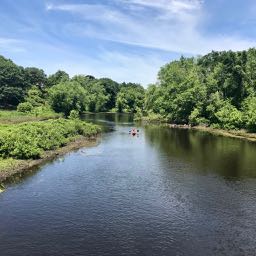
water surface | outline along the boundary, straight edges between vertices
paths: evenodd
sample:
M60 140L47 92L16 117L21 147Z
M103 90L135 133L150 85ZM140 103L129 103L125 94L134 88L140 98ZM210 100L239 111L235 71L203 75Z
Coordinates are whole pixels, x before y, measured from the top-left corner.
M134 126L129 115L99 114L85 116L85 118L104 126L106 131L102 136L100 143L93 147L81 149L42 167L37 171L9 185L4 193L0 194L0 254L4 256L36 255L96 255L118 255L256 255L256 144L236 139L220 137L201 132L166 128L157 126L139 127L139 135L133 137L128 132Z

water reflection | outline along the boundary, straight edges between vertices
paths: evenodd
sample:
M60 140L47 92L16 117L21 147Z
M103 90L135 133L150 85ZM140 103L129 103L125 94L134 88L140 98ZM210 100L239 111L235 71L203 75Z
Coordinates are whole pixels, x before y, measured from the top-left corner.
M20 182L8 186L5 192L0 194L0 228L0 255L12 256L29 255L37 256L52 255L56 256L69 255L119 256L124 255L187 255L191 256L220 255L255 255L256 190L255 167L255 144L239 140L214 136L206 133L153 126L141 127L139 136L132 137L128 132L134 125L130 115L102 114L86 115L87 120L100 124L113 132L103 133L99 144L91 148L84 148L66 155L63 159L49 163Z
M254 178L256 177L256 144L247 141L219 136L217 136L204 132L192 130L172 129L166 127L150 126L145 126L145 135L148 142L158 150L165 153L170 158L174 157L193 165L198 172L205 173L214 173L222 176L226 178L233 178L238 179L247 177Z
M84 120L95 123L101 125L102 128L104 132L113 131L116 125L118 125L125 126L130 124L133 123L133 115L129 114L121 113L95 113L97 114L91 113L84 113L82 117Z

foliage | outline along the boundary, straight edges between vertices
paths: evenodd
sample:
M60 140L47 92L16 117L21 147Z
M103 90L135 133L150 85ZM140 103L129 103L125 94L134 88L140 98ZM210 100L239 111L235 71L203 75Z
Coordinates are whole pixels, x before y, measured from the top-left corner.
M64 71L58 70L57 72L49 76L47 80L47 86L50 87L51 87L60 83L63 83L69 81L69 75Z
M30 85L32 85L38 88L43 88L47 82L47 77L43 70L33 67L29 67L24 69L25 77L25 81Z
M23 123L15 126L13 125L0 125L0 157L5 158L12 157L18 159L35 159L40 157L45 150L50 150L58 148L66 144L77 136L79 135L86 136L96 135L99 131L99 127L95 125L91 124L78 120L57 119L59 120L50 120L46 121L36 122Z
M165 119L162 115L151 112L147 114L148 115L143 117L139 120L143 120L141 121L148 123L146 122L153 123L165 123L167 122L166 117Z
M165 66L161 69L159 73L159 77L160 85L151 85L147 93L146 94L145 107L148 111L152 111L157 114L161 114L169 120L169 122L176 123L189 123L189 117L194 108L199 107L202 102L205 98L206 94L206 89L204 85L200 82L201 77L200 76L199 69L196 65L194 59L186 59L182 58L180 62L176 61L169 64Z
M243 121L242 119L242 115L241 111L237 110L235 106L232 105L229 101L225 101L224 105L218 110L215 115L216 117L218 122L217 123L221 128L228 129L234 129L241 128L242 126Z
M25 102L31 103L30 104L34 107L38 107L43 105L44 103L45 105L45 98L44 100L42 91L35 86L32 86L30 90L29 88L26 98L25 96Z
M79 117L79 112L77 110L73 110L70 112L69 119L79 119L80 115Z
M86 106L88 95L86 91L79 83L72 81L67 81L69 82L64 82L54 86L50 88L49 93L49 100L50 104L54 111L58 113L64 113L66 117L67 116L69 115L71 110L76 110L79 112L86 110Z
M10 60L4 58L4 57L0 56L0 107L12 107L17 105L24 100L27 91L33 86L39 88L43 88L46 82L46 76L43 70L32 67L25 68L18 66Z
M129 83L131 84L122 84L121 89L117 95L116 106L116 108L119 112L134 113L138 112L138 110L143 108L145 91L143 87L137 84L133 84Z
M0 124L15 124L32 121L37 121L51 119L56 119L61 117L61 115L53 111L48 105L44 106L33 108L31 112L25 112L27 113L15 111L1 110L0 111Z
M254 96L250 96L244 100L242 110L243 108L243 118L247 129L252 132L256 132L256 97Z
M170 122L197 125L202 124L227 129L235 129L246 128L252 131L256 131L256 102L255 98L256 94L256 77L255 73L256 65L256 49L249 49L248 51L234 52L230 51L218 52L213 52L198 58L187 58L181 57L181 59L170 63L161 68L158 77L158 83L154 85L150 85L145 95L145 102L144 107L148 115L158 114L165 118Z
M4 57L0 56L0 105L3 107L16 106L23 99L25 95L24 91L28 86L28 85L25 81L25 77L24 68L20 67L15 64L10 60L4 58Z
M110 110L115 106L116 96L119 90L119 84L112 80L107 78L97 79L92 76L77 75L72 78L72 81L76 81L77 82L88 92L87 95L88 95L87 100L86 111L95 112L109 111Z
M93 82L90 87L86 87L86 91L88 92L88 103L86 109L87 111L96 112L105 111L107 110L106 105L109 99L109 98L103 85L97 81L98 82Z
M197 125L208 126L209 124L209 120L205 119L207 118L202 117L202 114L200 109L198 108L194 108L189 117L189 124L193 125L193 126Z
M98 80L98 83L105 89L106 97L107 95L106 101L104 104L105 111L106 110L110 110L115 107L115 103L117 95L120 89L118 83L108 78L102 78Z
M32 111L33 107L33 105L31 103L27 102L22 102L24 103L20 103L17 107L17 111L19 112L28 113Z
M28 102L32 104L34 108L44 105L49 101L54 110L58 112L63 112L67 117L72 109L79 111L101 112L106 111L113 111L117 104L117 96L121 89L124 94L126 89L127 89L131 99L127 97L124 99L129 102L121 108L125 110L123 111L134 112L139 108L142 109L143 105L133 98L137 98L141 97L132 93L130 88L138 91L140 95L141 86L137 84L129 83L120 84L108 78L103 78L97 79L90 75L76 75L71 79L65 71L59 70L55 73L47 77L43 70L33 67L28 67L24 68L17 65L10 60L0 56L0 107L5 108L10 108L14 109L21 103ZM75 92L74 85L75 83L78 90L81 94L80 98ZM73 102L77 99L77 103ZM61 89L64 89L62 94Z

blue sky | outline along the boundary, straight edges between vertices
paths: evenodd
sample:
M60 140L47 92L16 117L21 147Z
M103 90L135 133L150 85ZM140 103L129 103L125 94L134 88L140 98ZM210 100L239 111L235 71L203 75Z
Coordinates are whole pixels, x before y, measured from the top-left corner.
M213 50L241 50L256 46L256 0L250 0L103 0L1 0L0 7L0 54L12 59L19 65L43 68L48 75L60 69L67 71L71 76L75 74L89 74L99 77L109 77L120 82L124 81L138 82L144 85L155 82L159 68L166 63L183 55L188 56L204 54Z

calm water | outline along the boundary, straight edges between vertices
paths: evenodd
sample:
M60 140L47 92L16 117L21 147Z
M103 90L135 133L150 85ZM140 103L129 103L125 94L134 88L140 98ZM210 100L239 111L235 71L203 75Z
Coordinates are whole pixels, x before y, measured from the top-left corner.
M252 255L256 255L256 144L229 138L219 137L200 132L162 128L157 126L141 127L139 136L132 137L128 131L133 126L131 118L127 116L100 114L85 117L104 126L107 132L103 134L99 144L71 153L60 159L41 167L38 171L8 185L7 190L0 195L0 256L32 256L97 255L101 256L138 255Z

